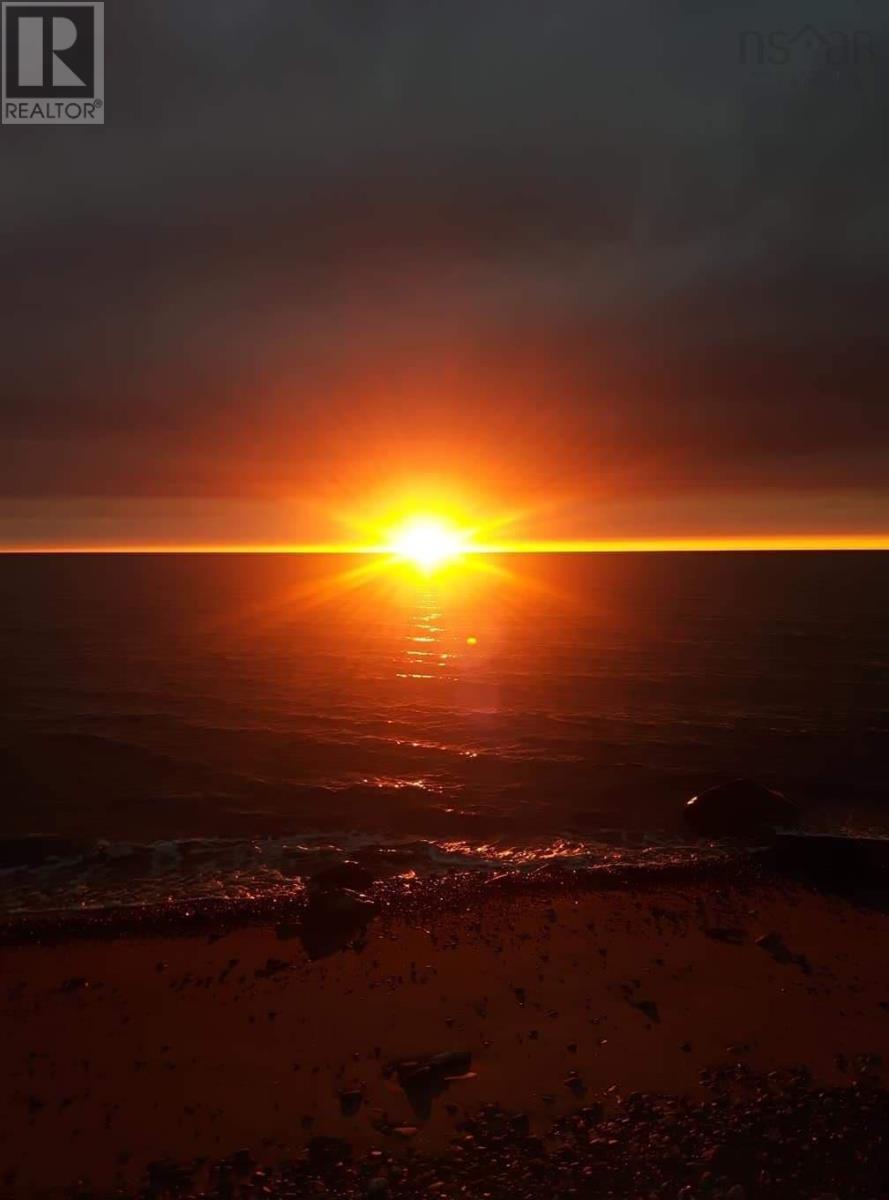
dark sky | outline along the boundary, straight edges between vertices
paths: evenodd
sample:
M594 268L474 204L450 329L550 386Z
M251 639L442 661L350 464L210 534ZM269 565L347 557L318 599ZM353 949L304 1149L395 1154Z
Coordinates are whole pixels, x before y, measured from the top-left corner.
M523 510L529 534L578 537L756 532L889 532L886 281L889 5L877 3L536 0L110 0L106 5L106 126L99 128L2 127L0 544L316 540L340 535L334 516L426 488L485 514ZM806 27L784 62L757 62L757 37Z

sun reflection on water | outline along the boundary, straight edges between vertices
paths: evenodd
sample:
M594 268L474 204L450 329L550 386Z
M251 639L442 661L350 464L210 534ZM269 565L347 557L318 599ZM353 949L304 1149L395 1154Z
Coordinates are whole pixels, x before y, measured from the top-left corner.
M419 593L408 620L408 628L402 647L402 652L396 673L396 678L416 680L431 680L457 677L446 672L454 665L454 654L448 647L441 598L436 589L427 585Z

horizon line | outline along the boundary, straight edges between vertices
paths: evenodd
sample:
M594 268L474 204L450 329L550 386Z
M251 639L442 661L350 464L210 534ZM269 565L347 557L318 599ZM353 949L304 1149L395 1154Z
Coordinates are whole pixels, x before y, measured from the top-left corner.
M518 554L681 552L846 551L889 550L889 534L821 535L817 534L710 536L653 538L534 540L484 544L469 544L461 548L459 555L478 554L500 555ZM297 555L386 555L401 557L391 546L341 543L260 543L222 544L191 544L63 545L0 546L0 555L135 555L240 554Z

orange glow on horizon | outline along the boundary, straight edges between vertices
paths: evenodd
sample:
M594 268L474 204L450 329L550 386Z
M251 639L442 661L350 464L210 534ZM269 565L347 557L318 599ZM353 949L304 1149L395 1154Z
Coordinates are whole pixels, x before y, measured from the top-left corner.
M276 495L260 502L205 503L186 499L161 505L110 501L88 505L73 501L72 513L25 509L20 528L13 522L0 531L0 554L249 554L373 556L375 572L400 564L402 571L489 569L481 558L504 555L801 550L889 550L889 528L874 530L876 513L859 513L849 497L840 496L830 511L806 497L792 495L785 505L761 495L741 495L734 506L725 496L661 499L644 491L630 504L624 486L615 495L603 484L593 494L557 484L529 493L527 487L501 487L495 475L473 479L439 472L431 466L413 474L377 470L375 483L343 479L335 490ZM67 522L55 528L48 523L57 519ZM727 529L713 531L715 520Z
M889 551L889 534L803 534L659 537L614 539L514 540L475 542L454 530L455 541L447 554L467 555L668 552L867 550ZM385 555L414 559L414 554L403 554L392 539L384 543L165 544L53 545L0 545L0 555L45 554L266 554L321 555Z

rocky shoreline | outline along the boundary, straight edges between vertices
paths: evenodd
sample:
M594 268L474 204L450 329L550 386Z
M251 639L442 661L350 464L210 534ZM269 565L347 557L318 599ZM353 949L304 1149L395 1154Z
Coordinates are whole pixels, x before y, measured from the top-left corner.
M562 1196L736 1200L880 1196L889 1173L884 1146L889 1108L882 1062L889 1061L889 978L876 950L889 934L889 915L794 885L749 864L742 873L626 878L592 889L563 874L422 886L410 904L385 905L385 891L347 864L316 878L300 910L264 923L145 934L37 940L4 948L0 973L0 1021L16 1033L7 1048L7 1087L0 1097L0 1195L17 1200L303 1197L421 1196L531 1200ZM325 930L332 915L348 936L322 946L301 924L313 906ZM374 911L355 929L350 898Z
M596 893L633 889L643 892L669 885L695 884L707 881L727 885L768 878L773 870L773 852L768 848L701 845L699 853L670 859L606 863L594 867L545 864L528 869L455 871L391 878L362 878L359 887L336 882L319 890L311 877L293 882L286 894L235 899L192 898L161 903L17 913L0 918L0 946L58 944L70 940L116 939L131 936L220 936L242 927L280 923L283 928L295 929L320 890L329 897L359 895L373 906L366 915L422 919L426 914L459 911L469 904L543 894ZM331 910L337 905L333 901L315 908L322 926L325 906ZM343 866L353 870L358 864L346 860Z
M702 1075L703 1099L635 1093L581 1106L555 1122L543 1135L531 1134L528 1115L489 1105L459 1123L451 1149L435 1157L404 1149L377 1149L356 1156L345 1138L312 1138L301 1157L265 1169L244 1149L213 1162L151 1163L143 1187L113 1193L122 1200L152 1200L164 1196L203 1200L273 1197L292 1200L324 1195L349 1200L377 1197L405 1200L427 1196L442 1200L480 1195L495 1200L550 1200L554 1197L595 1197L599 1200L629 1200L641 1196L699 1200L858 1200L883 1195L889 1174L889 1091L876 1083L871 1060L854 1063L849 1087L818 1088L803 1068L757 1074L739 1064ZM395 1133L406 1144L417 1131L409 1126ZM89 1189L76 1193L79 1200L94 1200Z

